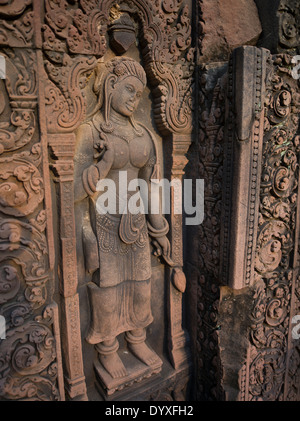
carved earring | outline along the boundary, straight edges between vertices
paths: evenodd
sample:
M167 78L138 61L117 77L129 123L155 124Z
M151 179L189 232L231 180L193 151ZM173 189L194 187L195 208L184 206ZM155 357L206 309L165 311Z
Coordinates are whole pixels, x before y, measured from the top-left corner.
M143 131L138 128L135 122L133 117L131 115L129 118L131 123L133 127L135 132L136 132L137 136L142 136L143 132Z
M104 110L103 108L104 116L104 123L101 124L101 126L102 130L106 132L111 133L114 129L113 125L109 122L109 112L111 103L112 93L108 93L108 86L110 81L112 81L109 77L108 79L105 83L104 90Z

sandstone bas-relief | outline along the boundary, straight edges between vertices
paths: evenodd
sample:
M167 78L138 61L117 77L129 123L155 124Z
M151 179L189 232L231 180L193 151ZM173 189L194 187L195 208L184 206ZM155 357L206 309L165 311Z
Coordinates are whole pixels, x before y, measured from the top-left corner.
M178 3L173 7L164 2L153 3L146 1L123 1L117 4L113 0L103 1L80 2L77 7L47 0L45 4L47 9L46 24L43 28L43 51L48 82L45 90L47 127L53 170L55 177L58 202L60 233L57 239L57 254L60 300L62 307L63 358L65 363L65 383L68 397L72 399L83 399L85 384L92 389L94 384L93 371L94 348L85 341L88 324L88 299L86 293L89 274L82 271L83 257L80 225L84 217L74 220L73 203L73 178L75 131L84 120L90 104L89 99L81 90L85 85L86 73L94 70L98 60L107 60L112 56L111 41L115 33L115 18L110 14L117 9L129 15L135 29L135 41L127 55L144 64L149 84L145 93L152 96L143 113L145 94L137 114L139 120L158 135L159 154L166 179L182 178L187 160L185 154L191 142L192 115L191 111L193 78L194 49L191 44L190 2ZM164 386L156 387L150 381L138 394L148 400L152 389L157 397L167 389L169 394L182 392L188 380L187 373L189 362L188 336L182 324L183 306L182 287L186 280L181 269L183 264L182 216L170 214L168 218L170 229L168 236L172 246L172 259L177 265L170 270L162 264L157 265L152 257L153 270L152 281L154 287L151 296L154 320L149 329L147 341L158 354L164 362L161 375L154 378L162 377ZM86 51L80 48L86 32L90 34ZM66 30L62 32L57 17L63 14L66 18L64 25ZM94 32L95 20L101 25L100 35ZM54 215L56 215L55 194L53 198ZM88 19L82 21L77 19L80 14ZM77 29L83 32L82 37L77 37ZM119 354L123 351L121 335ZM162 162L167 157L167 166ZM133 388L127 388L129 395ZM179 280L182 285L178 288Z
M299 315L299 249L296 245L299 234L299 198L297 186L299 182L299 143L296 117L299 86L288 76L291 69L290 57L270 58L267 67L274 80L269 79L265 107L265 120L244 128L253 130L255 147L259 131L262 176L248 178L250 189L256 188L255 202L249 204L259 218L254 225L253 239L259 247L256 259L253 245L248 258L240 260L252 264L254 277L259 276L260 280L239 276L238 280L254 285L254 296L240 294L235 306L236 294L220 295L220 263L228 249L220 239L221 224L230 233L228 216L221 218L222 202L232 201L230 179L224 190L226 200L222 199L222 179L232 174L224 166L224 157L234 166L242 161L223 148L226 142L236 146L233 135L237 121L225 117L226 92L232 96L233 62L227 64L229 51L240 43L255 44L261 28L251 1L230 0L228 25L221 19L222 36L232 25L232 14L237 16L236 30L224 45L224 37L220 37L220 49L208 50L208 44L216 45L219 37L214 37L210 16L216 21L216 12L224 10L227 2L192 1L112 0L45 1L29 0L22 2L14 0L0 6L0 42L8 61L8 81L0 81L3 87L5 107L1 114L2 162L2 188L11 185L1 208L1 310L7 321L7 339L1 342L0 396L5 400L64 400L64 388L67 393L66 399L85 399L85 387L94 388L93 369L89 366L90 355L97 352L84 339L87 332L84 316L87 312L80 292L87 289L86 278L77 272L76 257L80 261L82 253L76 256L76 248L73 192L75 129L84 121L86 105L80 88L86 71L93 71L98 59L112 57L105 52L109 44L116 54L122 54L137 42L141 60L146 70L152 97L152 114L156 129L163 139L166 178L182 177L188 160L186 154L191 140L192 114L199 125L199 138L188 158L195 159L194 177L205 178L206 190L205 196L206 218L192 238L186 257L195 256L193 272L187 273L188 305L194 312L190 325L195 331L194 351L197 395L200 400L231 399L224 389L233 386L231 367L226 369L226 355L238 371L238 358L234 358L233 346L242 359L241 347L223 340L236 338L230 329L236 326L239 333L242 328L240 315L249 317L251 325L247 336L239 335L249 345L247 360L238 375L234 400L299 400L299 343L291 337L292 315ZM163 361L162 373L135 386L146 400L180 399L188 377L180 378L178 368L186 356L182 351L186 346L184 332L181 328L181 290L175 288L175 274L183 264L182 217L171 214L169 238L176 267L166 271L165 294L161 294L165 317L164 352L156 348L157 303L152 307L153 321L148 327L147 341ZM270 49L272 53L285 52L297 54L298 23L297 0L267 1L256 0L257 5L268 4L266 16L269 23L271 8L279 27L269 34L264 21L259 46ZM193 4L196 25L204 17L193 44L191 38L190 12L186 9ZM259 88L261 60L258 56L246 76L256 74L254 88ZM131 18L116 22L110 17L115 4ZM193 80L194 42L200 47L195 56L203 65ZM168 356L174 368L172 382L164 372ZM126 38L119 35L120 23L132 28ZM134 385L123 390L122 400L134 395ZM193 81L200 82L195 89L199 105L193 108ZM92 206L86 213L88 223L95 210ZM158 288L153 288L151 298L155 300ZM255 160L243 154L253 167ZM52 181L56 188L51 196L50 187ZM244 3L254 14L245 13ZM157 286L162 278L150 280ZM62 365L59 343L61 337L62 341ZM136 117L153 131L153 126ZM121 340L118 355L123 358ZM99 253L96 233L96 246L92 251ZM245 307L244 298L249 298L249 307ZM245 15L249 26L241 24ZM125 360L127 375L131 369ZM245 94L246 103L251 104L250 98ZM53 173L49 176L49 159ZM260 88L254 91L260 99ZM238 80L244 80L238 71ZM267 39L274 47L267 46Z
M84 201L86 211L83 223L83 238L86 270L93 275L93 282L87 283L91 315L90 327L86 339L91 344L95 344L101 365L98 369L104 377L102 365L112 379L123 378L134 375L132 369L128 371L117 352L119 347L117 336L124 332L131 353L154 372L160 371L162 362L158 355L146 344L146 328L153 320L150 303L151 295L151 267L149 235L152 237L157 248L157 254L163 256L170 264L170 243L166 236L169 228L166 219L160 214L143 213L133 214L127 208L128 202L140 191L126 192L126 196L118 197L115 213L107 212L99 208L99 198L106 193L100 190L99 181L106 179L113 180L119 193L120 172L126 173L127 183L138 178L147 181L149 196L143 199L151 202L151 179L157 179L159 169L157 161L156 144L153 134L142 124L135 122L133 115L138 106L143 91L146 85L146 74L141 65L133 59L116 57L108 62L99 65L94 84L94 90L98 97L97 109L91 119L80 126L77 133L77 145L75 155L75 202ZM138 200L143 201L141 193ZM128 210L124 214L124 207Z

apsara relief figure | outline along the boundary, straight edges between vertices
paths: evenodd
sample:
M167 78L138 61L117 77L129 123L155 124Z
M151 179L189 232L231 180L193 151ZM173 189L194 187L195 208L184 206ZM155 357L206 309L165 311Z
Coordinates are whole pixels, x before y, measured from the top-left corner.
M91 320L87 340L90 344L95 344L100 362L113 378L126 377L127 371L118 353L119 345L117 336L124 332L129 351L139 360L149 366L160 366L162 362L158 356L146 343L146 328L153 320L150 303L151 295L151 261L149 235L153 238L160 254L168 261L170 253L170 244L167 238L168 224L165 218L159 213L151 214L122 212L135 192L127 192L125 197L119 197L120 172L126 175L127 183L135 179L146 180L148 187L148 209L151 209L151 179L157 178L158 167L155 140L151 132L133 118L146 84L146 75L141 65L133 59L117 57L102 65L95 78L94 91L98 97L97 111L91 119L79 128L76 154L78 158L75 167L75 195L77 201L89 200L89 211L84 221L83 234L85 245L86 270L94 271L93 280L88 286L91 314ZM116 188L116 211L104 214L99 207L99 198L104 192L99 190L99 180L108 179L114 181Z

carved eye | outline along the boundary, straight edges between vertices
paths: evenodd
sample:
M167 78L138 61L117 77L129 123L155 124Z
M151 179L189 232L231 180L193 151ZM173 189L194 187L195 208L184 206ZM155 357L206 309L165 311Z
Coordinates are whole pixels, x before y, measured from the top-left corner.
M126 87L129 92L132 93L133 91L133 87L129 85L126 86Z

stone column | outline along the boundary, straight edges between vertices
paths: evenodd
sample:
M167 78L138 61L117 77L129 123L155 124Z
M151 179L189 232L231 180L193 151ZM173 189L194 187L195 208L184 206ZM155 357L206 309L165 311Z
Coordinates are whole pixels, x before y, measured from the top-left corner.
M170 226L169 236L171 247L171 256L175 265L171 268L167 268L168 289L169 311L168 317L169 321L168 331L169 353L171 361L175 369L181 368L183 366L188 366L190 361L189 338L187 331L182 327L183 303L183 294L186 288L186 278L183 270L183 208L182 197L177 197L180 193L176 192L176 188L171 187L171 206L169 218ZM191 135L172 134L169 138L166 147L171 149L171 154L165 154L171 156L167 166L167 170L170 174L169 178L171 183L177 179L183 186L184 168L188 162L188 160L185 155L187 152L191 143ZM176 207L181 207L182 214L176 212Z
M83 364L80 329L79 297L77 291L78 280L77 275L76 240L75 233L73 172L74 168L73 160L75 147L75 136L72 132L71 134L54 134L48 135L48 140L55 162L52 166L54 171L57 176L57 181L59 185L60 223L61 259L61 277L59 285L59 289L61 296L61 319L63 342L63 357L65 368L65 383L66 391L70 400L87 400L85 378L83 370Z

